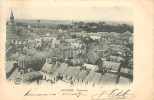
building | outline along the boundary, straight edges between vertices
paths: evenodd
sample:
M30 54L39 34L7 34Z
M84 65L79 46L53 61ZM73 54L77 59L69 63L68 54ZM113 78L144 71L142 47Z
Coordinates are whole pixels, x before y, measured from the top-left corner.
M16 33L17 33L16 29L16 25L14 15L12 9L11 11L10 18L7 24L7 26L6 37L8 46L12 41L15 41L19 39L19 38Z
M114 72L118 72L119 66L120 68L120 63L118 62L108 61L104 61L103 63L103 67L104 67L109 71Z
M84 67L87 69L95 71L99 69L98 68L96 65L88 64L84 63L83 66Z

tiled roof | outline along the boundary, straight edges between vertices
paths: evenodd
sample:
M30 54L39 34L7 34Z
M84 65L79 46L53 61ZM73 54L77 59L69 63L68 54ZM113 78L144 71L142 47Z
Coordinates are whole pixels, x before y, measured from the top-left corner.
M49 74L54 72L55 70L55 66L52 64L45 63L42 68L42 71Z
M10 62L6 62L5 70L6 72L7 73L11 71L13 67L14 61L8 61Z
M118 71L118 69L120 65L121 64L116 62L110 61L104 61L104 62L103 66L107 68L111 68L111 70L116 71Z

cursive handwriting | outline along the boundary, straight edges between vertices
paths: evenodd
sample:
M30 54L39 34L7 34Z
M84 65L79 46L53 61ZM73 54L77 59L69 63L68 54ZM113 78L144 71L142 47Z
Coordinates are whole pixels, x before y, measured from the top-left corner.
M26 91L24 95L25 96L50 96L53 95L51 96L58 95L70 95L74 96L78 98L81 96L86 96L86 93L85 92L89 91L87 90L81 90L67 89L62 89L58 92L53 93L55 92L52 93L36 93L31 90Z
M112 99L117 100L126 99L130 97L132 94L131 95L131 90L129 89L125 90L119 89L115 89L108 91L106 90L102 91L99 93L92 95L91 98L93 100L111 100L109 99L114 100Z
M89 90L79 90L81 89L77 90L69 89L70 90L64 89L66 90L62 89L62 95L73 95L78 98L81 96L86 96L88 94L86 92Z
M89 95L91 96L91 100L118 100L127 99L131 96L132 96L131 90L129 89L125 90L121 89L114 89L110 90L103 90L99 91L99 93ZM61 95L74 96L77 98L78 98L82 96L89 96L88 90L76 89L61 89L61 90L57 92L53 92L49 93L51 92L45 93L35 93L34 91L30 90L26 91L24 94L24 96L54 96L56 95L63 96Z
M47 96L56 95L56 93L33 93L32 90L28 90L24 95L25 96Z

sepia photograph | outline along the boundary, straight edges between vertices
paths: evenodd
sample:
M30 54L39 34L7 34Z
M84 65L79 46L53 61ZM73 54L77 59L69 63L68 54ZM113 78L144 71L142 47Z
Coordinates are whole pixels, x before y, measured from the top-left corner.
M92 7L94 8L86 7L72 7L72 10L68 7L52 7L45 12L41 12L48 8L23 8L17 7L15 8L9 8L7 20L6 25L6 65L5 69L6 73L6 80L12 81L16 84L42 84L47 83L48 85L53 84L60 82L73 85L82 84L90 84L93 86L97 85L112 84L131 84L133 81L133 23L131 19L132 15L132 9L125 7ZM77 9L83 11L76 12ZM86 16L88 12L89 17ZM75 12L72 14L73 10Z

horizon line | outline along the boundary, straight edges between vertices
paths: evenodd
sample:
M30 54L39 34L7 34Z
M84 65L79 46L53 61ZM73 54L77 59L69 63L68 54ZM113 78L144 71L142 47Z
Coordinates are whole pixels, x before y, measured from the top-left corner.
M33 19L29 19L17 18L13 19L16 20L38 20L42 21L40 20L44 21L42 20L56 21L66 21L79 22L111 22L122 23L133 24L133 21L127 21L113 20L97 20L93 19L95 20L83 19L79 20L81 19L75 19L77 20L73 19L37 19L39 18ZM7 19L7 21L10 21L10 19Z

